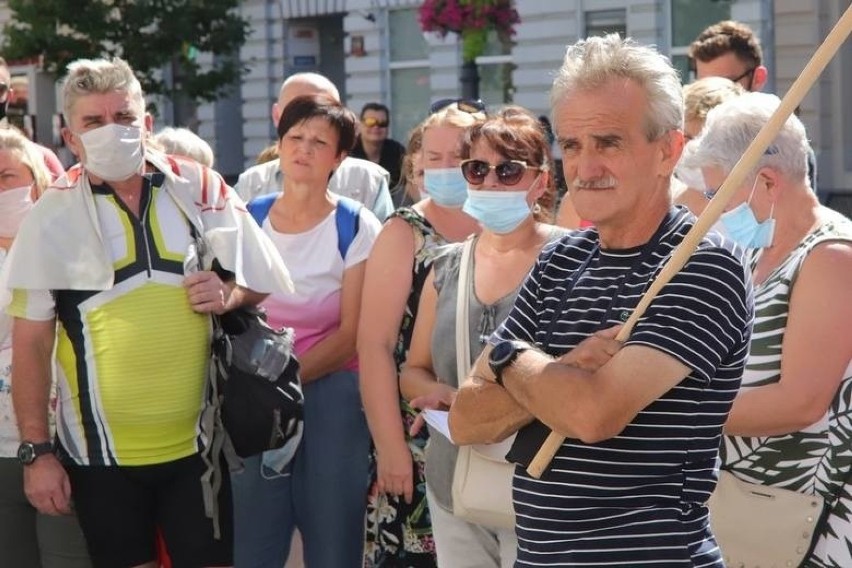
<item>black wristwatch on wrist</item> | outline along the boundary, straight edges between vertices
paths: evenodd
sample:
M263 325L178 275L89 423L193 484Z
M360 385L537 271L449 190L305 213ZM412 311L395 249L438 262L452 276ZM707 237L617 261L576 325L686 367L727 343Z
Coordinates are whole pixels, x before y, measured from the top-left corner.
M504 340L495 344L489 354L488 363L491 370L495 376L495 380L498 385L503 386L503 371L516 360L520 353L529 349L529 345L523 342L514 340Z
M39 457L53 452L53 446L52 442L32 443L33 442L24 441L19 446L17 452L17 456L22 465L30 465Z

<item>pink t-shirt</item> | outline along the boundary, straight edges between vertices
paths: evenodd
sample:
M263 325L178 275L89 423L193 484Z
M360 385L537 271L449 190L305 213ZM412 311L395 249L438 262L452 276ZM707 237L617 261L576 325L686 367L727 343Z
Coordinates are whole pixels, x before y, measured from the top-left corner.
M302 233L279 233L272 227L268 218L264 220L262 228L276 246L290 273L296 291L290 294L272 293L261 305L266 309L270 325L292 327L295 332L295 349L298 357L338 329L340 322L341 296L343 275L345 270L366 260L381 227L376 217L367 208L361 208L358 233L348 249L345 260L341 256L338 247L338 238L334 211L314 227ZM349 370L357 370L357 356L344 366Z

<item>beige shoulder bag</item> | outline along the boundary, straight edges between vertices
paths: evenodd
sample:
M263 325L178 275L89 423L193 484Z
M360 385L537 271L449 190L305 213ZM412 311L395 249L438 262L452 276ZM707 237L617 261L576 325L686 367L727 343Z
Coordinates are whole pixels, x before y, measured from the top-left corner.
M469 522L493 527L512 528L516 525L512 499L512 481L515 465L507 462L505 456L514 441L514 435L500 443L463 446L459 447L452 487L453 514ZM457 376L460 385L470 371L469 295L473 280L473 250L476 237L471 237L464 244L459 270L456 318L456 342Z
M728 471L721 470L717 486L708 502L711 526L727 566L750 568L775 566L784 567L798 567L812 549L825 506L824 498L785 489L750 483L740 480Z

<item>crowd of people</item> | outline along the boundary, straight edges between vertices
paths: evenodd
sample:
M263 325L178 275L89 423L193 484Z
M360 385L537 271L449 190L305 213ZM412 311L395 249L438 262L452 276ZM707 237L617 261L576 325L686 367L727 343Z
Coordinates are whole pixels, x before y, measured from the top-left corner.
M550 121L519 106L486 107L483 101L454 98L435 101L403 145L389 138L390 108L369 102L358 115L345 107L333 82L313 72L286 78L271 109L276 143L230 187L215 170L210 146L188 129L153 130L140 83L122 59L75 60L63 83L64 142L79 162L66 171L50 171L50 154L9 125L0 131L0 563L27 568L283 567L296 534L307 568L607 566L725 566L725 549L714 535L708 503L721 469L744 481L820 497L825 504L802 566L852 567L852 341L852 221L818 203L815 161L803 123L791 115L681 270L658 292L624 341L617 334L780 101L762 90L768 74L755 35L737 22L722 22L703 31L689 50L697 81L685 86L667 58L653 48L613 34L570 44L552 85ZM261 306L271 326L293 328L304 399L303 429L298 447L249 456L236 468L207 458L211 317L245 306ZM475 444L501 448L497 462L515 465L511 480L493 478L486 491L511 494L514 528L470 520L455 503L460 447ZM532 476L525 468L550 431L565 437L542 476Z

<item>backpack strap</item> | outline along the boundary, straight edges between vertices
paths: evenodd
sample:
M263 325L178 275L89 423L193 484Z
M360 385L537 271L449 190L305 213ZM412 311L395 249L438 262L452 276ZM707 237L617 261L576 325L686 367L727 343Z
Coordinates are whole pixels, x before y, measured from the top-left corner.
M249 202L246 206L247 209L259 226L262 226L264 220L267 218L272 205L279 194L278 192L274 192L256 197Z
M335 219L338 238L338 249L344 261L349 248L359 231L360 211L363 205L357 201L340 196L335 211ZM275 192L255 197L245 206L258 225L262 225L279 193Z
M222 471L221 460L223 456L230 472L240 472L243 468L242 461L237 454L221 420L221 394L218 388L218 367L223 363L211 353L208 365L205 390L205 403L202 409L200 419L200 427L202 434L206 440L200 455L205 466L205 471L200 478L205 512L206 516L212 520L215 540L221 539L221 534L219 518L218 495L221 488L223 476L231 473ZM202 261L207 245L194 225L189 222L190 232L195 242L198 265L191 269L200 271L204 269ZM213 315L211 319L214 340L221 334L221 327L217 316Z
M338 200L335 215L338 238L338 249L344 261L349 248L359 231L360 211L363 207L361 203L346 197L341 196Z

